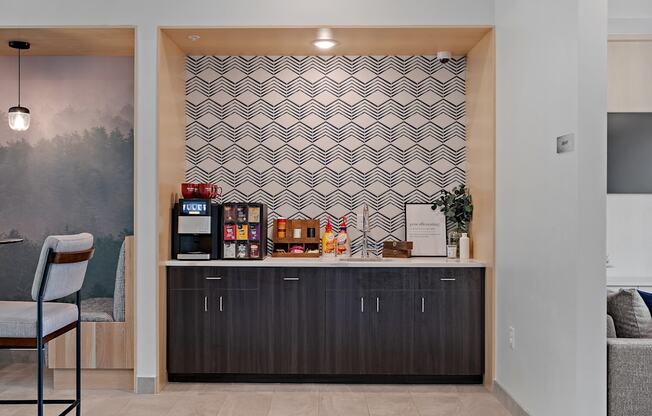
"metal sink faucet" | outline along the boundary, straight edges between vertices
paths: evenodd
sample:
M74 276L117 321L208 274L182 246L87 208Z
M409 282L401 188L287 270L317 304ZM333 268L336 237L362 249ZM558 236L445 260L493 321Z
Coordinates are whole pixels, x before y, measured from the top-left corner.
M369 253L368 247L369 241L368 234L370 229L369 218L369 209L366 203L363 205L362 232L362 247L361 258L369 258Z

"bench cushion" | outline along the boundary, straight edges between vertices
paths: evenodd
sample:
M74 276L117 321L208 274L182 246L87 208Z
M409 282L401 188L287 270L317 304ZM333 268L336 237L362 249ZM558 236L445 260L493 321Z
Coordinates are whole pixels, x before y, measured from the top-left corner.
M36 338L37 332L37 302L29 302L0 301L0 338ZM46 336L72 323L77 321L78 314L76 305L63 303L51 303L47 302L43 304L43 336Z
M113 298L90 298L81 301L81 317L82 321L91 322L113 322L114 320L112 315L113 311Z
M116 322L125 322L125 254L126 246L125 239L121 245L116 272L116 277L113 301L113 310L111 315Z

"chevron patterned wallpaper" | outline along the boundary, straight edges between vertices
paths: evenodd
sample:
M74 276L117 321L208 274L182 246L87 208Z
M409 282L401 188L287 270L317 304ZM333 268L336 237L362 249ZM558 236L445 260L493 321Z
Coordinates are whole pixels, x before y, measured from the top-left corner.
M449 189L465 181L465 58L454 59L443 65L432 56L372 56L294 57L189 56L187 60L186 103L186 176L188 181L213 182L223 187L223 201L263 202L269 205L270 221L278 216L320 218L323 227L328 213L336 220L347 215L354 253L360 251L361 235L355 228L354 213L365 202L370 205L373 248L378 248L385 239L404 239L404 202L431 202L442 188Z

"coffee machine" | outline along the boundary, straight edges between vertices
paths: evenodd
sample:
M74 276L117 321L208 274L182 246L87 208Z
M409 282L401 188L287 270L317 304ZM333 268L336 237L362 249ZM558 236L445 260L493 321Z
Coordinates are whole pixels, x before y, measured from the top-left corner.
M173 236L172 247L172 258L178 260L208 260L220 258L220 249L221 245L219 229L220 225L220 210L218 204L212 204L210 199L180 199L173 209L172 222L172 232Z

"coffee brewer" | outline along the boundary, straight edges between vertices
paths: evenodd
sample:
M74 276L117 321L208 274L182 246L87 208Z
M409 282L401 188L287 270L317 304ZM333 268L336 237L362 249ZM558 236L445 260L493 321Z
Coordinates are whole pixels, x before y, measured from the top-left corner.
M208 260L220 258L220 210L218 204L212 204L210 199L196 199L180 199L173 209L172 222L172 232L173 236L172 249L172 258L179 260Z

